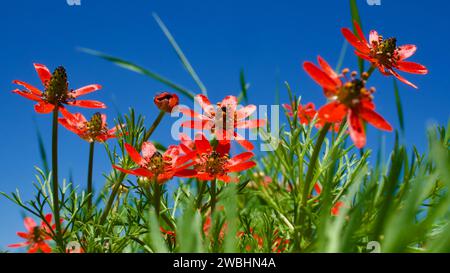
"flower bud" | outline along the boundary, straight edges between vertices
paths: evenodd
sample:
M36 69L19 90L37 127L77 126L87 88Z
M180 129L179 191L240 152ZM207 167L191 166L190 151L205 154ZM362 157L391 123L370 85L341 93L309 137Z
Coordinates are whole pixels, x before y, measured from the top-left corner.
M154 97L154 104L162 111L169 113L171 112L173 108L179 104L179 99L177 95L173 93L164 92Z

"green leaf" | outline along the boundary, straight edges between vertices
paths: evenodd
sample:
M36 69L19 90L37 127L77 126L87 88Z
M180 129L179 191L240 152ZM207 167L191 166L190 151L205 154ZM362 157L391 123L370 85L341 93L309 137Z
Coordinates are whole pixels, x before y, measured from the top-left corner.
M397 112L398 117L401 130L401 132L403 135L405 130L404 127L404 120L403 109L401 99L400 97L398 84L396 79L393 80L393 81L395 97Z
M356 21L362 29L363 29L360 16L359 14L358 7L356 1L357 0L350 0L350 7L352 22L353 29L356 36L357 35L359 37L355 28L353 25L353 22ZM364 71L364 61L363 59L358 57L358 62L360 73L361 75Z
M196 83L202 92L206 97L207 94L207 90L206 88L193 68L181 49L170 32L166 26L160 18L156 13L153 13L153 16L156 21L175 51L185 68Z
M38 127L36 125L36 133L38 142L39 152L42 161L43 167L43 171L44 169L45 174L47 174L51 171L49 171L49 166L47 156L43 139L40 131Z
M111 62L125 69L141 74L148 76L170 87L184 95L189 98L193 100L194 96L194 93L183 87L158 74L139 66L128 61L123 60L103 53L98 51L86 48L77 48L81 51L88 54L96 56Z
M243 68L240 72L240 80L241 94L239 95L238 102L242 101L242 98L248 104L249 102L247 92L248 88L249 90L250 85L247 83L246 82Z

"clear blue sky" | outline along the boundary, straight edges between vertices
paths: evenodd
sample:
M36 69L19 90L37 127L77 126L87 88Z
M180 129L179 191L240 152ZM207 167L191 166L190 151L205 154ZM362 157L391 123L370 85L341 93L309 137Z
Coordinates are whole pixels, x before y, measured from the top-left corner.
M143 1L81 0L81 6L68 6L65 0L51 1L14 0L4 2L0 11L1 59L3 64L0 76L2 131L0 138L2 156L0 160L1 172L0 191L10 192L19 187L25 200L30 198L34 173L33 165L40 164L36 135L36 124L46 138L46 146L50 147L50 115L35 115L31 102L11 93L15 87L10 81L20 79L36 85L40 84L32 66L33 62L46 64L52 69L58 65L64 65L69 72L70 84L74 88L93 83L103 84L103 90L88 97L101 100L111 107L105 113L114 114L114 103L124 113L130 105L151 120L157 113L152 104L153 94L166 88L153 80L117 67L107 62L77 51L78 46L96 49L140 64L195 90L195 84L183 69L172 49L151 16L156 11L169 27L207 87L212 100L216 101L228 94L236 94L239 89L238 75L241 68L245 69L247 79L251 83L250 100L256 104L274 104L276 86L285 79L304 100L320 104L325 102L320 89L301 69L301 62L315 59L318 53L335 65L343 42L340 27L350 26L348 1L271 1L267 0L189 1ZM412 43L418 46L418 52L411 60L425 64L431 72L426 76L407 75L409 79L421 88L417 91L400 84L406 122L405 143L416 144L422 151L426 145L425 128L431 120L445 125L449 117L449 73L450 53L447 49L450 39L448 34L450 1L381 0L381 6L369 6L362 0L359 4L365 32L373 28L386 36L396 36L400 44ZM84 184L88 145L76 136L61 129L60 155L61 175L67 177L70 169L79 183ZM21 211L6 199L0 197L0 249L19 240L14 231L23 230ZM398 125L391 80L375 75L372 82L377 88L376 101L379 111L398 129ZM101 173L109 170L104 151L97 148L95 182L98 188L103 182ZM353 69L357 68L353 54L349 50L344 64ZM379 133L370 127L369 143L377 146ZM160 129L154 136L156 140L168 144L166 131ZM162 129L169 128L171 119L165 118ZM282 88L281 101L287 101L286 92ZM389 144L394 134L386 134ZM83 113L90 115L93 111L88 110Z

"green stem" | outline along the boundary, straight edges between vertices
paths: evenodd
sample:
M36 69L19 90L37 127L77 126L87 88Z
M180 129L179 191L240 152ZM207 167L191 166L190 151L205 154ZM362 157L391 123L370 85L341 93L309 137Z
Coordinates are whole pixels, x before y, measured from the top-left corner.
M153 195L154 201L154 205L157 217L159 218L160 214L161 192L161 187L158 183L155 175L154 184L154 197Z
M102 215L101 215L99 224L100 223L101 225L105 222L108 215L111 209L118 192L122 183L125 178L126 174L125 173L121 173L119 177L115 183L114 182L113 188L106 205ZM142 141L143 142L147 141L151 136L161 121L165 113L164 111L160 111L159 115L157 117L148 131L146 132Z
M166 112L164 111L160 111L159 115L157 117L150 128L149 129L145 134L143 140L143 142L146 142L150 137L161 121L164 116Z
M53 212L55 220L56 234L56 242L58 246L62 251L64 248L62 237L60 217L59 196L58 171L58 118L59 110L56 105L53 111L52 132L52 184L53 206Z
M90 143L89 154L88 173L87 183L88 203L88 211L90 211L92 207L93 191L93 183L92 179L93 175L93 167L94 151L95 143L94 141Z
M368 80L374 71L375 71L376 68L373 64L366 73L368 74L366 75L368 75L366 80Z
M201 181L197 183L199 183L200 184L198 188L198 191L196 203L196 206L199 210L201 207L203 198L203 194L206 187L206 183Z
M316 167L316 163L318 159L324 140L331 126L331 123L326 123L321 130L317 139L317 141L314 147L313 153L309 162L308 170L306 176L304 183L304 187L302 192L302 196L300 209L305 209L307 204L308 197L310 193L311 185ZM300 227L306 222L306 214L302 214L304 215L301 219ZM299 246L301 243L302 236L300 233ZM302 215L301 213L298 215Z
M211 217L213 217L214 211L215 213L216 201L216 180L212 180L211 183L210 191L211 197L210 205L211 211Z

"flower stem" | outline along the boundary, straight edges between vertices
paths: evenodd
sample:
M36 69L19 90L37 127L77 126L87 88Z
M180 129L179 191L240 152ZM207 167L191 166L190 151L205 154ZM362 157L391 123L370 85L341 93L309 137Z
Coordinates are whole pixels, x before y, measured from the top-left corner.
M88 172L87 184L88 202L88 211L90 211L92 207L93 191L93 167L94 151L95 143L94 141L90 143L89 153Z
M56 105L53 111L52 132L52 184L53 206L53 213L55 218L56 238L56 242L58 246L61 250L64 250L64 245L63 245L61 228L59 200L59 194L58 171L58 118L59 110Z
M156 213L156 215L159 219L160 214L161 192L161 187L158 183L156 177L154 180L154 197L153 195L154 201L154 205Z
M316 143L314 147L313 153L310 159L308 169L306 176L302 193L301 204L300 209L305 209L307 204L308 197L310 193L311 185L313 181L314 171L316 168L316 163L318 159L320 151L321 151L324 140L331 126L331 123L326 123L321 130L317 139ZM301 213L298 215L302 215L301 220L300 227L306 222L306 214ZM299 246L301 245L301 235L300 233Z
M367 72L368 75L366 80L368 80L368 79L372 74L375 70L377 68L373 65L372 65Z
M143 140L143 142L146 142L150 137L161 121L164 116L165 112L164 111L160 111L159 115L157 117L150 128L149 129L145 134Z
M212 218L215 210L216 204L216 181L215 179L211 181L211 185L210 189L211 199L210 204L211 212L211 216Z
M102 215L101 215L99 223L102 224L104 223L111 209L117 194L120 188L121 184L125 178L126 174L125 173L121 173L116 182L114 183L113 188L106 205ZM165 113L164 111L160 111L159 115L157 117L150 128L145 134L142 140L141 144L149 139L161 121Z

